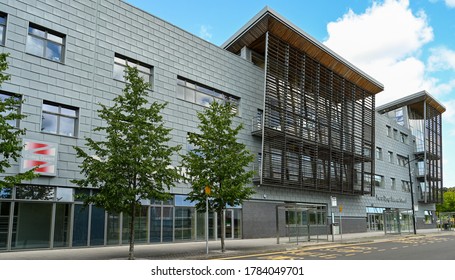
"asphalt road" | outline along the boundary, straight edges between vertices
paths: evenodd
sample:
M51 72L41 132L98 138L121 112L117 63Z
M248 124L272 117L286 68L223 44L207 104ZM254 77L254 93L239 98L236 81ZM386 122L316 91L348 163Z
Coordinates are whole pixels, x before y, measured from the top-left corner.
M436 236L417 236L405 237L388 241L371 242L331 245L315 248L303 248L292 250L279 252L260 254L256 254L227 258L225 259L248 260L455 260L455 235L438 235Z

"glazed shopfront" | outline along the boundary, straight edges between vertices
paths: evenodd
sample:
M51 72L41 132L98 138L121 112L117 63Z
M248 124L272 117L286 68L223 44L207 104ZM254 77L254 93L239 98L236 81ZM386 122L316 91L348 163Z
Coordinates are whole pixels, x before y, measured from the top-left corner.
M11 189L3 189L0 193L0 250L13 250L51 248L116 245L127 244L129 239L128 228L130 217L121 213L109 213L92 205L85 207L82 201L74 200L74 194L81 190L70 188L66 188L30 185L25 185ZM198 213L193 204L185 200L187 196L175 195L171 201L142 201L142 207L136 212L135 232L135 244L148 243L190 241L200 241L205 240L205 213ZM241 238L241 208L227 208L226 213L226 238ZM215 213L209 213L209 238L213 240L220 237L221 227L220 220Z
M367 216L366 220L367 224L367 231L383 231L387 234L398 234L407 232L409 234L412 230L412 210L408 209L389 208L375 207L366 207Z

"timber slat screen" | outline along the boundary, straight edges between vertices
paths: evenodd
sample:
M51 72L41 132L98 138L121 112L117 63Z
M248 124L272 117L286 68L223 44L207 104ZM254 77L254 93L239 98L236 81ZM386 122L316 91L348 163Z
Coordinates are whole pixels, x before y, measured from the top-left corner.
M279 187L303 189L326 192L358 195L373 194L374 158L374 95L346 80L297 49L269 34L267 42L267 65L264 122L263 128L264 146L263 151L261 184Z
M417 195L419 201L427 203L442 203L443 196L442 173L443 168L442 165L442 113L425 100L422 108L414 106L409 106L410 122L417 143L415 156L418 161L419 170L417 174L418 186Z

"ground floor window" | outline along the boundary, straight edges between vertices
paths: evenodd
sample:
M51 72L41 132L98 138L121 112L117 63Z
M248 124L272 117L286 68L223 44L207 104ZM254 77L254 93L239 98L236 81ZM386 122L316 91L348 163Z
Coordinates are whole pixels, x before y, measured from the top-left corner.
M10 202L1 202L0 200L0 250L5 250L7 247L9 223L10 212L11 204Z
M93 205L86 205L74 198L74 188L61 188L33 186L15 188L0 196L0 250L83 247L127 244L129 241L131 216L125 213L110 213ZM137 209L134 218L134 225L135 243L145 243L206 240L206 213L197 212L193 204L185 200L186 196L176 195L171 201L144 201L143 205ZM242 238L242 209L238 207L231 207L225 210L226 218L226 238ZM211 211L208 216L208 225L209 239L213 240L221 236L221 224L219 215Z
M366 220L367 231L384 231L387 233L394 233L411 232L412 228L412 211L408 209L389 208L375 207L367 207L366 210L367 213Z
M425 217L424 221L426 225L427 224L433 224L433 211L424 211Z

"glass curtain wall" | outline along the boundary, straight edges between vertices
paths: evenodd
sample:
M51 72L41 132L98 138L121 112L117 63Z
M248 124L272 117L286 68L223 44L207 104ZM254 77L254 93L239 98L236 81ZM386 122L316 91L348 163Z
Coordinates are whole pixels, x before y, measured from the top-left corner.
M77 247L115 245L129 243L129 229L130 217L122 213L108 213L103 209L90 205L84 206L82 201L73 201L73 189L62 190L53 187L26 186L21 189L3 190L0 194L0 250L8 250ZM135 242L139 243L205 240L205 228L206 218L205 213L197 212L195 206L175 206L174 201L147 203L137 210L135 218ZM228 208L226 212L226 228L227 238L242 238L242 208ZM220 232L219 216L210 211L208 220L209 228L209 239L215 239ZM185 204L177 199L176 204Z
M4 202L0 201L0 250L6 250L7 248L8 235L9 223L11 204L11 202Z

